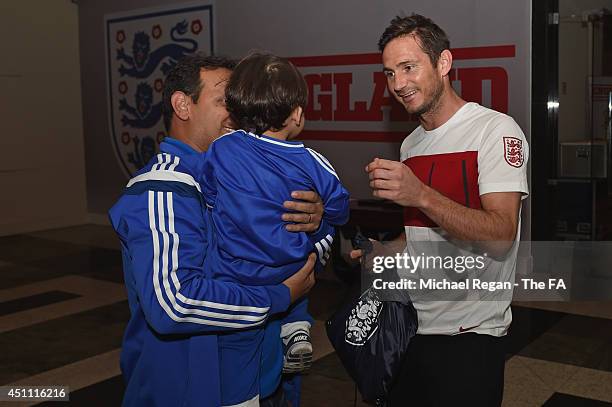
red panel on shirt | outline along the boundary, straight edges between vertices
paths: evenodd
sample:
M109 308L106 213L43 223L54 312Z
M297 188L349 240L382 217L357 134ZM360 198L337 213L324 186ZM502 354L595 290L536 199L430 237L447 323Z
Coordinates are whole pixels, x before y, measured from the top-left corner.
M420 180L450 199L462 205L476 209L481 209L478 184L478 151L472 151L420 156L411 157L403 162L410 168ZM409 207L404 209L404 226L428 227L438 227L433 221L417 208Z

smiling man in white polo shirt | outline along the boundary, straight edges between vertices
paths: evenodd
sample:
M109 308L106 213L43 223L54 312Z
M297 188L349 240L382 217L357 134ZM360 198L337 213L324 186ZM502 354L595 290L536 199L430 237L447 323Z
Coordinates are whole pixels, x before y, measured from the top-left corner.
M419 117L420 125L404 141L401 147L401 162L376 159L367 167L374 196L391 200L405 207L404 216L406 251L410 254L421 254L423 247L436 248L431 242L446 242L451 247L459 241L481 243L490 256L486 263L486 272L503 281L514 281L520 226L520 201L528 195L526 172L528 147L524 134L511 117L464 100L453 89L449 78L452 62L449 41L444 31L429 19L419 15L393 19L380 39L379 44L389 90L408 112ZM442 406L499 406L502 399L505 356L503 341L511 321L510 298L493 301L441 301L419 297L413 301L419 317L419 330L412 342L400 375L389 397L389 405ZM420 269L415 272L416 278L425 278L427 270Z

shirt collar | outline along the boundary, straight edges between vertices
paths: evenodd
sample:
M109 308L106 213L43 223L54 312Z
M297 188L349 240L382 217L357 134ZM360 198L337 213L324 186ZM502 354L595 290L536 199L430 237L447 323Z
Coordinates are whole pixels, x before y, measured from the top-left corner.
M160 145L160 150L171 154L180 155L191 155L200 154L200 153L187 144L177 139L167 136Z

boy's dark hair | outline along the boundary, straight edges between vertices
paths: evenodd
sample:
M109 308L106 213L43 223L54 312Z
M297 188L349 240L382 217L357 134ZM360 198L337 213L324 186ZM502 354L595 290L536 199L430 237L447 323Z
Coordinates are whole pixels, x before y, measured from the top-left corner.
M201 52L183 57L168 73L164 81L163 96L163 111L164 125L169 133L174 111L171 102L171 97L176 91L180 91L191 97L194 103L197 103L202 88L202 84L200 80L200 73L202 69L211 70L222 68L230 70L233 70L236 65L235 61L224 57L216 56L207 56Z
M287 119L295 108L300 107L305 108L307 101L307 86L304 79L296 67L287 60L271 54L253 53L238 63L230 78L226 90L226 105L233 121L237 128L261 134L269 129L278 130L283 128Z
M423 51L428 55L432 65L436 66L441 53L446 49L450 49L450 42L445 32L430 19L418 14L413 14L408 17L396 16L390 23L380 38L378 44L379 50L382 52L387 44L393 39L414 34L418 40L417 42Z

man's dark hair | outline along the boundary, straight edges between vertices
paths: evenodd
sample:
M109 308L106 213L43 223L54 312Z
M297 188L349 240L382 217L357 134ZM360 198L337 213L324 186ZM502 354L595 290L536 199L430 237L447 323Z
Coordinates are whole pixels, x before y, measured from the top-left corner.
M227 108L235 125L241 129L261 134L269 129L276 130L283 128L287 119L295 108L300 107L305 108L307 101L307 86L304 79L296 67L287 60L271 54L253 53L241 61L236 67L231 76L226 89L226 100Z
M171 101L171 97L176 91L180 91L191 97L194 103L197 103L202 88L202 84L200 80L200 73L202 69L207 70L213 70L221 68L232 70L236 67L235 61L224 57L216 56L207 56L201 52L183 57L168 73L164 81L163 98L163 111L164 125L169 133L174 112Z
M441 53L446 49L450 49L450 42L445 32L430 19L418 14L413 14L408 17L403 17L397 16L393 19L380 38L378 44L379 50L382 52L387 44L393 39L410 35L415 35L417 42L423 51L428 55L432 65L436 66Z

